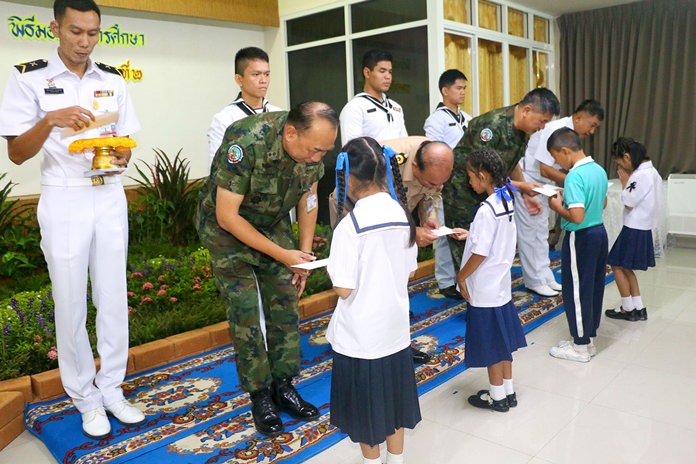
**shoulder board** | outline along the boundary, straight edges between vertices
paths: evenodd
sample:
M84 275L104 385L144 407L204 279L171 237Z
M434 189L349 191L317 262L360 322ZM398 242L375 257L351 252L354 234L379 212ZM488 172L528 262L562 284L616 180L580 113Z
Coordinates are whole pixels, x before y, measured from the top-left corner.
M47 67L48 63L47 59L39 59L28 62L22 63L15 65L15 67L21 74L43 68Z
M119 75L119 76L123 77L121 71L118 69L112 66L102 63L98 62L94 62L96 66L103 71Z

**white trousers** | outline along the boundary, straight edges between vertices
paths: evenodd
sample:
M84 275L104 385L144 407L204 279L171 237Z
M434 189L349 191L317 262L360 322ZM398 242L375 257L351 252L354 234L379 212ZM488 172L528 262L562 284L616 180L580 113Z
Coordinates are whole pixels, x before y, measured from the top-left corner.
M542 205L542 212L538 215L531 215L528 210L520 193L515 192L515 218L517 229L518 249L524 280L525 287L540 287L556 280L550 268L548 237L549 233L549 212L548 199L542 195L537 196Z
M434 249L435 267L435 276L439 289L445 289L455 285L457 272L453 261L451 252L447 237L443 236L435 240L433 245ZM442 200L441 198L438 207L438 220L441 226L446 225Z
M111 405L123 399L123 393L120 387L125 375L128 356L128 312L126 270L128 234L127 204L122 184L116 183L98 186L62 187L43 185L38 208L38 217L41 230L41 247L48 265L54 302L59 369L63 386L79 411L84 412L105 405ZM92 300L97 309L96 324L97 348L102 363L97 374L86 327L88 271L91 281Z

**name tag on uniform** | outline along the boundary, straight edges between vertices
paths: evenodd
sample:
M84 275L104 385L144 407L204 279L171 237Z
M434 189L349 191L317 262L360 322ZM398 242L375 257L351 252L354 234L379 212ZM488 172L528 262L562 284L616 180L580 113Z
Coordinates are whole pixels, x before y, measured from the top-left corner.
M45 94L64 94L64 89L62 88L49 87L44 89Z
M369 109L365 112L370 113L377 111L376 110L376 108L372 108L370 109Z
M318 202L317 195L313 193L310 193L306 199L306 211L309 212L313 211L318 206Z

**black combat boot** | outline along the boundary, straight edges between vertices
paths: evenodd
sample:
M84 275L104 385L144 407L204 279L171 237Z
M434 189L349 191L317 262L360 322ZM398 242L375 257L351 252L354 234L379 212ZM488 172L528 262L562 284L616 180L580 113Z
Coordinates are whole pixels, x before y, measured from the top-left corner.
M281 410L286 412L298 419L309 421L319 417L319 412L317 408L303 399L292 385L290 377L283 379L277 379L273 381L272 389L273 391L273 398L276 404Z
M264 388L250 393L252 404L252 414L256 430L260 433L270 437L276 436L282 433L284 429L277 407L271 396L271 392L269 388Z

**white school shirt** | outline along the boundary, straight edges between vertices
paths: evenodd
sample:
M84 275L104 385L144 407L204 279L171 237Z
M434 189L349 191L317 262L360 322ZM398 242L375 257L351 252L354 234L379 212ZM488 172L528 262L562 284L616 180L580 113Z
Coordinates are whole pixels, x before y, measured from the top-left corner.
M634 229L643 230L652 230L656 228L658 224L658 210L661 204L662 184L662 179L659 173L653 166L652 162L650 160L642 162L637 169L633 171L627 182L626 186L623 190L621 195L622 203L627 207L633 209L624 208L623 215L623 222L624 226Z
M553 183L550 179L543 177L540 172L540 162L557 169L561 168L547 149L547 142L551 135L557 130L561 128L567 128L574 129L572 115L548 122L543 129L536 132L530 136L524 158L520 160L519 164L523 172L525 179L536 182L545 183Z
M499 307L511 301L511 269L515 253L517 233L514 218L514 205L509 201L507 213L502 202L494 192L481 204L470 227L463 254L461 268L474 253L486 257L478 268L466 279L467 288L471 299L470 304L479 307Z
M425 121L423 128L426 136L430 139L446 143L453 149L457 145L464 133L472 116L460 109L455 114L450 108L446 107L443 103L439 103L436 109Z
M268 112L282 111L282 109L271 104L263 97L261 108L253 108L244 101L240 92L235 100L213 116L210 127L207 134L209 145L210 165L216 153L221 144L227 128L233 123L250 115Z
M33 127L49 112L77 105L89 110L96 116L110 112L119 111L117 122L67 137L62 137L62 128L54 127L42 147L44 155L41 162L41 175L55 178L85 178L85 172L91 170L91 155L69 153L68 145L75 140L105 136L127 136L139 131L140 125L124 80L115 68L88 61L87 69L82 79L70 71L59 57L56 49L48 60L36 60L37 66L28 65L23 73L16 66L9 77L0 109L0 137L19 136Z
M363 359L378 359L398 352L410 346L408 279L410 274L417 269L417 245L408 246L410 231L405 211L389 194L381 192L359 200L352 211L342 219L334 231L327 270L334 286L353 289L349 297L339 299L329 324L326 336L334 351L343 355Z
M382 102L364 92L360 92L353 97L343 108L340 114L341 140L343 145L354 138L363 137L371 137L378 141L399 138L408 136L404 120L404 114L401 106L393 100L382 94Z

